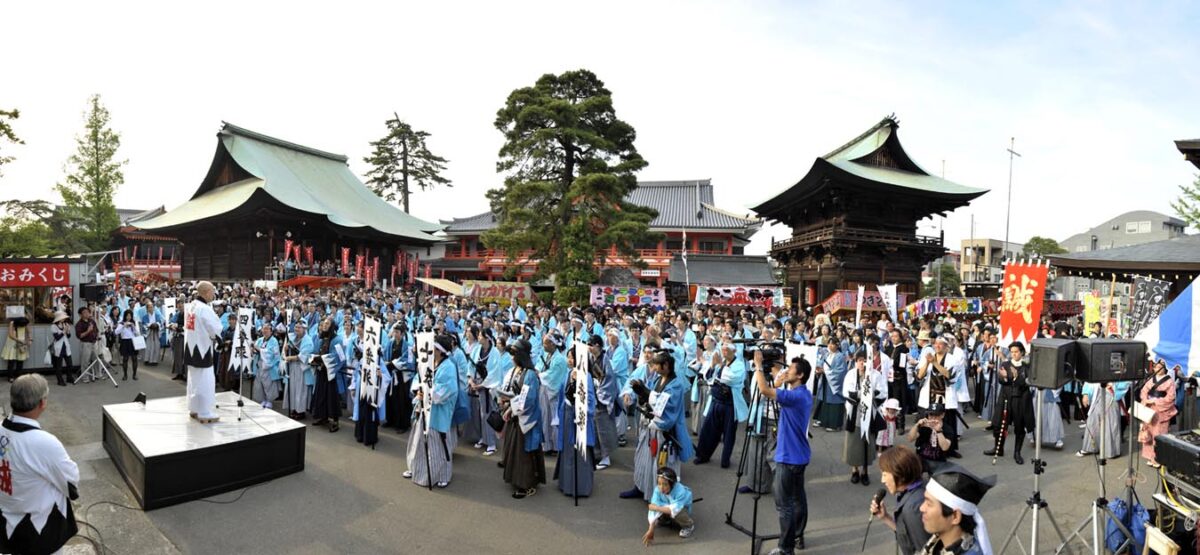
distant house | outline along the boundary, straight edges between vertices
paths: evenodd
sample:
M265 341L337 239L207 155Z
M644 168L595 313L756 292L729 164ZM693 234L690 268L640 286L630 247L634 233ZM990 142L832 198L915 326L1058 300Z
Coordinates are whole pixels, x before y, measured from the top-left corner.
M1067 250L1066 257L1099 251L1148 244L1185 236L1186 223L1179 219L1154 211L1140 210L1123 213L1081 233L1076 234L1060 242L1060 246ZM1077 299L1080 294L1095 290L1104 295L1109 294L1110 282L1076 276L1070 276L1062 272L1053 289L1069 300ZM1128 285L1118 285L1117 296L1128 295Z
M744 248L762 225L761 219L748 215L740 215L715 206L711 179L680 181L647 181L638 183L638 187L626 199L632 203L658 210L658 216L650 223L650 230L664 234L663 241L636 245L640 257L647 265L645 269L630 268L642 284L663 286L669 282L732 285L773 285L766 256L743 256ZM450 279L501 279L512 264L519 266L515 280L528 281L535 272L538 261L519 257L511 264L504 252L487 249L480 239L481 234L498 226L497 217L490 212L442 221L447 241L444 257L431 261L434 275ZM605 253L606 267L629 267L629 263L615 252ZM686 251L691 256L685 270L680 255ZM732 267L739 268L737 272L726 271Z

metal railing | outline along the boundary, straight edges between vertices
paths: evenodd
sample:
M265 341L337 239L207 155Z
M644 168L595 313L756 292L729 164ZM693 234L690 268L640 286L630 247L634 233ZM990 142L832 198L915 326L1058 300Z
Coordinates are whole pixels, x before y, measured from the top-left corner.
M936 237L880 231L872 229L841 226L830 226L806 232L772 244L772 250L783 250L828 241L852 241L907 246L911 245L941 247L942 243L941 237Z

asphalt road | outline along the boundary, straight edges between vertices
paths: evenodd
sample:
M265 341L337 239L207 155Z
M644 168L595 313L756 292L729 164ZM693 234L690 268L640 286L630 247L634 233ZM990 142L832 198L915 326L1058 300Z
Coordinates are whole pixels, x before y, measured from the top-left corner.
M148 512L120 508L106 502L137 506L101 445L100 409L103 404L130 401L141 390L152 398L183 395L183 383L169 380L167 365L141 370L138 381L120 382L120 388L98 383L52 388L49 408L42 418L44 428L59 436L80 465L83 478L76 513L98 528L108 551L114 553L565 553L628 553L643 550L639 539L645 528L645 508L639 501L618 499L617 493L631 486L632 447L620 449L611 468L597 473L594 497L580 500L578 508L550 482L531 498L513 501L493 458L464 444L455 452L453 481L448 489L429 491L402 478L406 437L384 429L376 451L354 442L351 424L335 434L308 427L305 471L247 489ZM847 468L839 462L844 434L815 430L812 462L806 473L810 512L805 553L845 554L858 552L866 529L868 499L879 486L877 468L870 487L849 484ZM681 477L702 500L693 507L698 529L687 541L663 530L652 551L666 553L750 553L750 539L726 524L736 478L733 469L686 464ZM965 458L958 462L981 474L998 474L1000 484L981 502L997 553L1034 488L1030 463L1018 467L1010 457L993 466L981 453L993 441L980 420L968 414L970 426L960 446ZM1048 465L1041 488L1054 516L1067 533L1085 518L1099 492L1098 470L1093 458L1076 458L1081 429L1072 424L1063 451L1045 450ZM871 527L867 553L893 553L891 532L878 523ZM759 502L759 527L766 533L778 531L772 497L766 495ZM1120 495L1126 457L1108 464L1108 496ZM735 521L750 526L753 498L742 494L737 501ZM1058 541L1051 526L1044 520L1038 553L1053 552ZM1144 477L1136 487L1141 498L1148 501L1155 488L1151 473L1140 467ZM1030 527L1028 516L1019 531L1020 540L1028 546ZM0 401L7 408L7 383L0 381ZM1085 552L1078 541L1069 552ZM1032 447L1025 448L1026 459L1032 459ZM547 459L548 471L553 472L554 459ZM741 445L735 451L735 469Z

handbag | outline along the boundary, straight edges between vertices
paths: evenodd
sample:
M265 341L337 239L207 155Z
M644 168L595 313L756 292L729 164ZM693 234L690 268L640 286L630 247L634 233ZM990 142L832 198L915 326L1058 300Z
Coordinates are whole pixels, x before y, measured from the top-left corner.
M502 432L505 423L501 414L497 409L494 409L487 415L486 420L487 424L497 432Z
M52 356L50 348L46 348L44 355L43 364L47 367L52 366Z
M135 351L140 351L146 349L146 344L145 337L140 335L135 335L131 340Z

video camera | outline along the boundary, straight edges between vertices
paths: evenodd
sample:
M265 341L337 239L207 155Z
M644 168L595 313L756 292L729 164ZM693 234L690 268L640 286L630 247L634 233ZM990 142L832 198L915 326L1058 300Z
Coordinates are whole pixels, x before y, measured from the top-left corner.
M760 352L763 364L761 370L769 373L771 368L783 362L786 354L785 342L782 340L764 340L760 338L752 338L750 339L734 339L732 343L746 345L745 350L747 353Z

